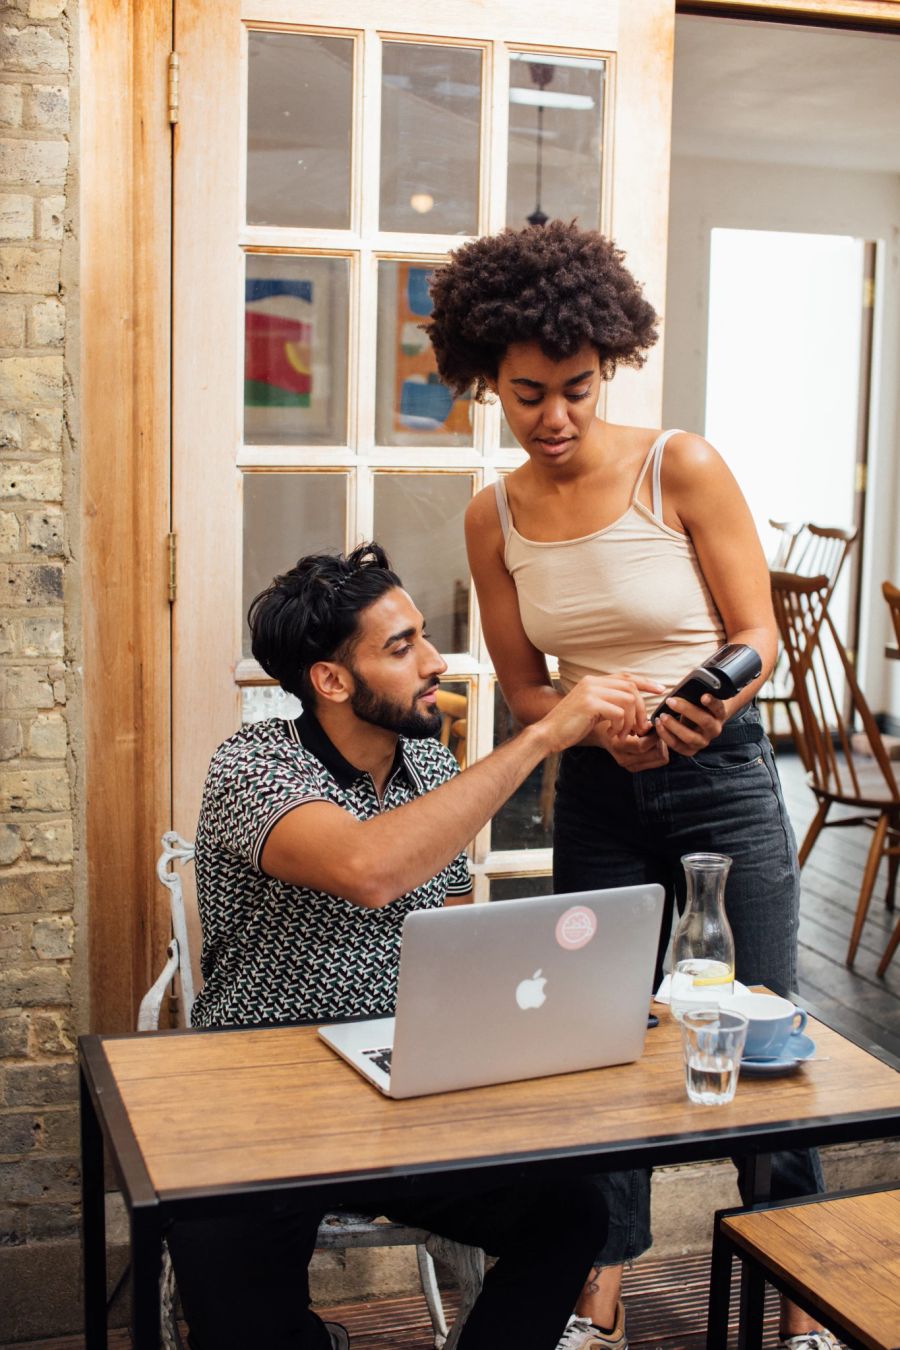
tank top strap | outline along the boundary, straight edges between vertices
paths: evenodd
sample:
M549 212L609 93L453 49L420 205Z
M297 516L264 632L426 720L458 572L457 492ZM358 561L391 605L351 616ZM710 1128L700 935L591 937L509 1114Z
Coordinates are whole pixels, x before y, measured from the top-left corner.
M495 498L504 541L508 540L511 523L506 490L505 478L501 475L494 483Z
M661 465L664 449L668 441L673 435L680 434L680 429L674 428L660 433L651 446L642 465L632 493L632 505L637 504L639 491L648 470L652 466L651 503L652 515L662 521Z

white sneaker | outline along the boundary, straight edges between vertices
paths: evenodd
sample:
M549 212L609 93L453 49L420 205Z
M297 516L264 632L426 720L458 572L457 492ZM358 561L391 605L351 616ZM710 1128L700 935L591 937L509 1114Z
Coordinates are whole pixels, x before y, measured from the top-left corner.
M324 1325L331 1339L332 1350L349 1350L350 1342L348 1333L342 1325L330 1322L325 1322Z
M841 1350L841 1343L829 1330L822 1329L785 1337L781 1337L779 1341L780 1350Z
M629 1350L625 1329L625 1313L623 1304L619 1301L617 1309L616 1320L612 1333L603 1333L587 1318L572 1314L556 1350ZM810 1347L809 1350L832 1350L824 1345L820 1347ZM789 1350L805 1350L805 1347L789 1347Z

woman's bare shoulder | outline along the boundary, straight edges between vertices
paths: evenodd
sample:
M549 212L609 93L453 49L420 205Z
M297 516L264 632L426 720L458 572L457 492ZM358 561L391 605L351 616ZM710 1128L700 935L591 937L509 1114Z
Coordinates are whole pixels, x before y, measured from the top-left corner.
M482 529L488 528L494 523L499 531L500 525L495 486L491 483L476 493L467 506L465 514L466 524Z
M674 485L696 477L697 473L724 468L724 461L718 451L703 437L696 433L679 431L670 437L666 444L663 462L666 478Z

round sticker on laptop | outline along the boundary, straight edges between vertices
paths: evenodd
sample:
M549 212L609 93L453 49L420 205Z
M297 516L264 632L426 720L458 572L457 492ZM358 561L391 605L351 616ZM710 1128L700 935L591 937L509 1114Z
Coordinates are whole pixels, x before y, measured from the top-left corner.
M557 943L565 950L576 950L588 944L593 938L597 929L597 920L593 911L583 906L575 906L565 911L557 922L555 933Z

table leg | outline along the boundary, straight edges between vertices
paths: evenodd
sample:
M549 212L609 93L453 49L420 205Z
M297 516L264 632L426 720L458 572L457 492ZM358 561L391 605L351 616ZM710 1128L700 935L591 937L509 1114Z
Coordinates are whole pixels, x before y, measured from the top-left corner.
M707 1350L726 1350L728 1339L728 1325L730 1306L733 1254L731 1243L721 1233L719 1218L717 1215L714 1228L710 1276L710 1290L707 1326Z
M83 1279L84 1319L86 1350L106 1350L107 1344L105 1199L104 1190L104 1155L103 1136L83 1071L80 1075L80 1107Z
M752 1262L742 1261L738 1350L758 1350L762 1341L764 1315L765 1281L759 1268ZM746 1155L741 1164L741 1194L745 1205L750 1206L767 1203L771 1198L771 1154Z
M762 1342L764 1315L765 1282L761 1268L752 1261L742 1261L739 1335L738 1340L738 1350L759 1350Z
M134 1350L158 1350L160 1339L160 1291L159 1287L162 1252L162 1235L158 1209L155 1205L135 1206L131 1215L132 1305L132 1339Z

